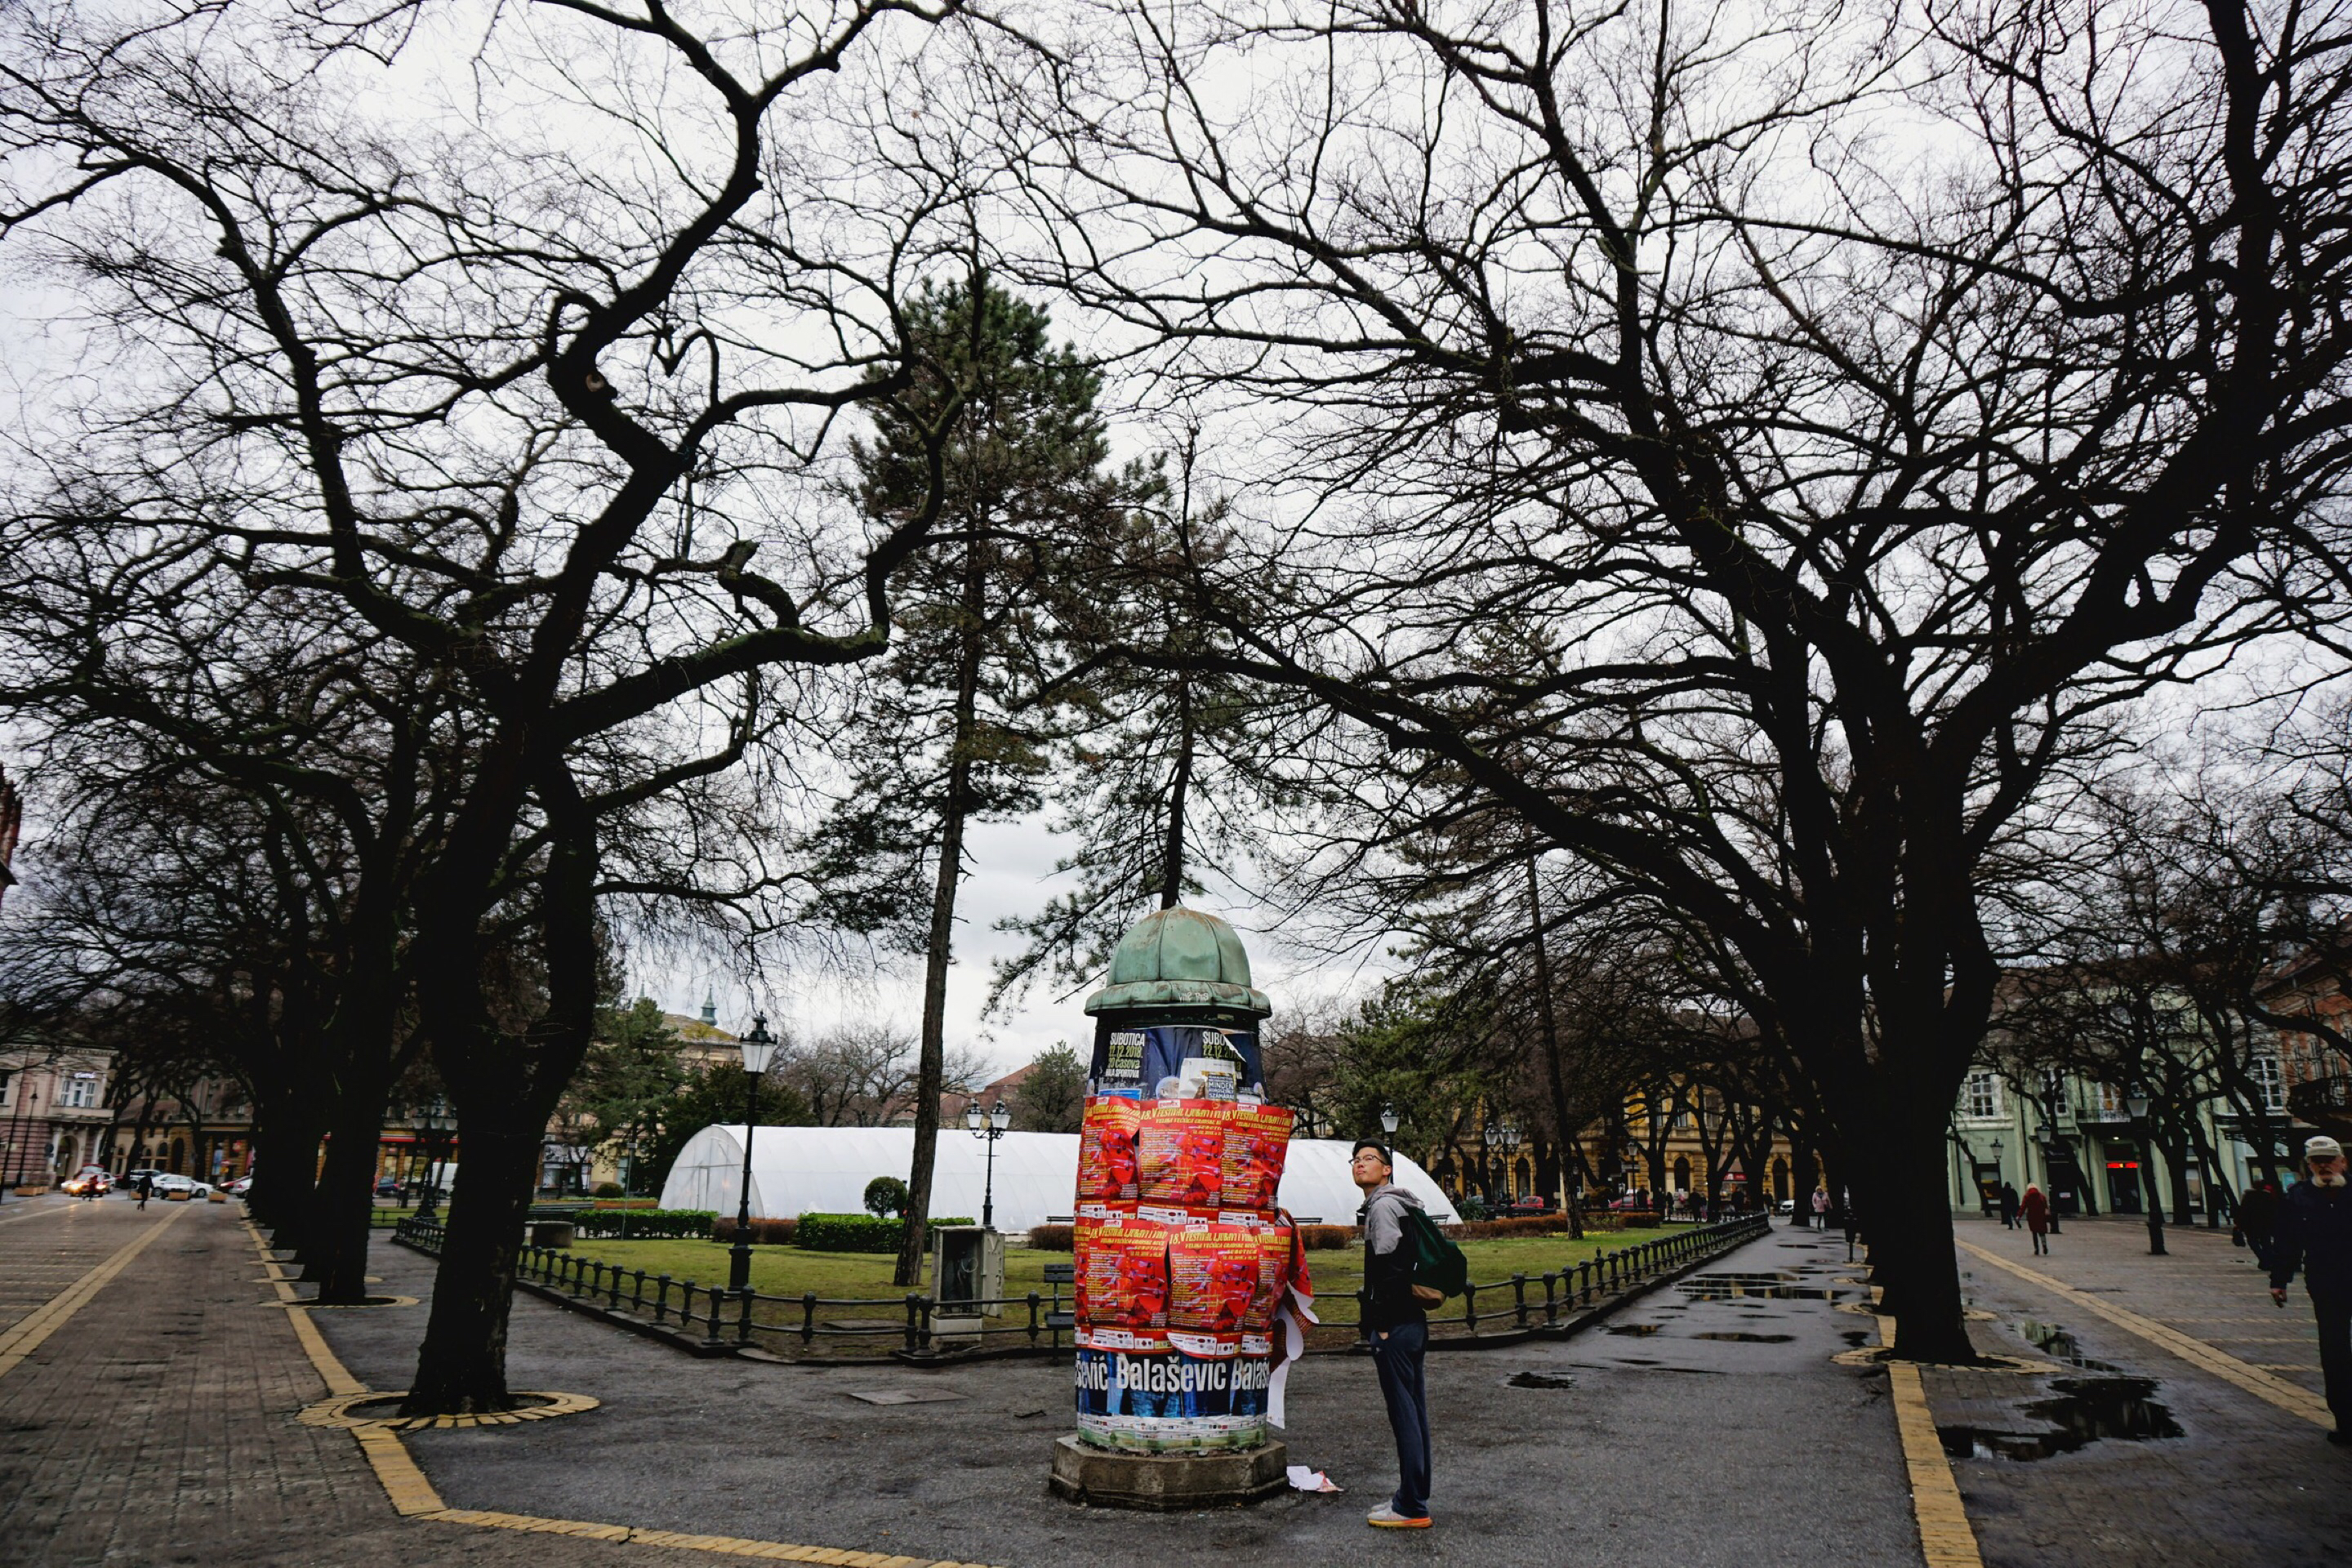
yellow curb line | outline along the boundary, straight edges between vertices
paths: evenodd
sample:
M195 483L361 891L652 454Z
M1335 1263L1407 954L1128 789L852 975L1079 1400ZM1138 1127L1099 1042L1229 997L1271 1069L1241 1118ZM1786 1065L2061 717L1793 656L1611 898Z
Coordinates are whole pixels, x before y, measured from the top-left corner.
M83 1308L108 1283L121 1273L161 1232L186 1210L169 1212L138 1237L0 1336L0 1376L5 1376Z
M1926 1568L1982 1568L1982 1558L1926 1397L1921 1370L1916 1363L1887 1362L1891 1392ZM1882 1349L1894 1347L1897 1325L1892 1316L1879 1316Z
M2108 1302L1962 1240L1957 1245L1975 1258L2006 1270L2079 1307L2105 1318L2119 1327L2282 1409L2323 1427L2333 1428L2335 1418L2320 1396L2157 1321Z
M980 1568L983 1565L745 1539L682 1533L621 1525L539 1518L490 1510L458 1510L446 1507L391 1426L371 1425L352 1428L352 1434L396 1511L404 1517L478 1527L565 1535L625 1543L663 1546L719 1554L838 1565L842 1568ZM308 1313L290 1310L287 1315L305 1352L324 1381L331 1397L370 1393L349 1373L331 1352ZM257 1226L244 1220L282 1300L294 1299Z

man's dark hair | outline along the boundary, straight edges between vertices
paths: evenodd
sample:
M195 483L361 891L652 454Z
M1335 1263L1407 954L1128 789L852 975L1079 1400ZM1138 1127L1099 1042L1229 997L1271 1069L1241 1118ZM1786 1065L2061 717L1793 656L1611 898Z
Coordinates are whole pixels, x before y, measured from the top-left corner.
M1386 1143L1381 1139L1366 1137L1358 1139L1351 1148L1350 1156L1351 1162L1357 1153L1367 1148L1372 1149L1381 1154L1383 1162L1393 1168L1394 1159Z

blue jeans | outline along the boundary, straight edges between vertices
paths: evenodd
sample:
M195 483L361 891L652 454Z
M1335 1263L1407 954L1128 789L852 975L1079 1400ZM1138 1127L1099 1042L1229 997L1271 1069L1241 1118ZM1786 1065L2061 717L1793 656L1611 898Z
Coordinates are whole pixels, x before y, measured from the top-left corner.
M1425 1517L1431 1485L1431 1443L1423 1372L1427 1336L1426 1323L1416 1321L1398 1325L1372 1342L1380 1384L1397 1447L1400 1465L1400 1484L1390 1503L1394 1511L1405 1517Z

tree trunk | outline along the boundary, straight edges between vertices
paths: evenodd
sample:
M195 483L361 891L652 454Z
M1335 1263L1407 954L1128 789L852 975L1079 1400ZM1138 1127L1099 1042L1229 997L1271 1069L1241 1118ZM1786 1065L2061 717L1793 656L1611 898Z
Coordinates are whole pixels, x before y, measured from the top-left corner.
M970 806L980 669L982 656L985 574L980 545L967 544L961 605L962 624L953 732L929 936L916 1097L914 1138L904 1235L893 1282L900 1289L911 1289L919 1282L926 1247L943 1077L945 999L954 937L954 915L961 873L961 844Z
M504 1360L516 1262L528 1219L544 1119L533 1121L526 1109L468 1104L461 1098L457 1103L465 1152L450 1203L426 1331L404 1414L415 1415L495 1412L512 1408Z
M1969 1343L1963 1317L1941 1133L1948 1118L1948 1110L1930 1121L1923 1111L1906 1118L1888 1116L1880 1122L1866 1187L1870 1216L1872 1279L1885 1288L1880 1306L1897 1319L1896 1353L1905 1360L1968 1365L1978 1359ZM1800 1199L1799 1214L1810 1213L1809 1193Z
M1527 862L1528 910L1538 1003L1538 1016L1547 1068L1548 1085L1558 1136L1564 1149L1573 1149L1578 1131L1572 1121L1560 1054L1553 978L1549 957L1536 856ZM1561 1199L1572 1239L1583 1237L1580 1201L1575 1184L1568 1179L1569 1159L1559 1160Z
M1180 676L1177 681L1179 717L1179 744L1171 784L1169 811L1164 843L1160 909L1175 909L1181 904L1185 858L1185 819L1190 784L1194 764L1194 726L1189 679Z
M317 1283L319 1301L341 1305L358 1304L367 1298L366 1276L373 1208L378 1146L390 1089L388 1065L379 1048L369 1060L369 1047L362 1045L343 1079L343 1090L335 1108L324 1169L311 1196L310 1225L306 1227L302 1279Z

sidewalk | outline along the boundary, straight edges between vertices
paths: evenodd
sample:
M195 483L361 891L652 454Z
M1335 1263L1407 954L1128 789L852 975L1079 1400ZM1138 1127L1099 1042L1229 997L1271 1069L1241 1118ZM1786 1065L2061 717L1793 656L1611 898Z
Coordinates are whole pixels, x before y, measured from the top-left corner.
M1884 1373L1831 1363L1867 1321L1832 1310L1832 1281L1849 1274L1842 1241L1781 1231L1708 1267L1708 1274L1795 1272L1816 1300L1670 1288L1626 1311L1623 1334L1596 1331L1559 1344L1433 1353L1427 1363L1435 1435L1435 1532L1401 1536L1367 1530L1362 1518L1394 1482L1393 1455L1370 1364L1348 1356L1310 1359L1290 1383L1290 1458L1328 1470L1343 1496L1288 1496L1247 1510L1169 1517L1076 1509L1045 1492L1050 1443L1070 1426L1069 1368L1057 1362L1002 1362L933 1373L694 1360L635 1335L530 1300L515 1303L509 1355L514 1386L588 1394L603 1403L586 1415L522 1426L412 1434L407 1447L448 1505L1037 1568L1159 1568L1216 1553L1293 1568L1413 1561L1462 1553L1537 1566L1596 1561L1622 1568L1879 1568L1921 1562ZM404 1387L425 1307L320 1314L322 1329L344 1364L373 1388ZM386 1292L427 1298L431 1260L389 1247L376 1254ZM872 1405L852 1394L922 1394L928 1403Z
M587 1568L710 1568L707 1556L566 1540L558 1557L542 1539L400 1521L347 1432L298 1424L293 1414L323 1392L262 1274L237 1205L152 1204L144 1215L127 1198L89 1204L58 1204L0 1226L0 1312L10 1327L160 1225L147 1245L21 1362L0 1373L0 1564L268 1565L516 1564L560 1562Z
M2181 1433L2179 1436L2103 1440L2048 1458L1955 1458L1951 1464L1988 1568L2066 1563L2095 1568L2189 1563L2221 1568L2342 1563L2352 1537L2352 1453L2325 1444L2322 1426L2216 1373L2234 1361L2315 1399L2318 1384L2315 1331L2299 1284L2284 1311L2270 1304L2264 1279L2223 1233L2167 1229L2168 1257L2149 1257L2143 1222L2105 1219L2067 1221L2046 1258L2032 1256L2028 1237L1990 1221L1957 1220L1965 1287L1972 1305L1994 1316L1973 1326L1981 1348L2011 1355L2042 1356L2018 1331L2023 1321L2064 1328L2090 1368L2069 1367L2066 1378L1930 1369L1925 1380L1937 1425L1961 1447L1956 1428L2030 1434L2053 1426L2021 1406L2052 1396L2057 1381L2142 1377ZM2143 1336L2042 1286L1969 1253L1970 1247L2210 1346L2195 1362Z

